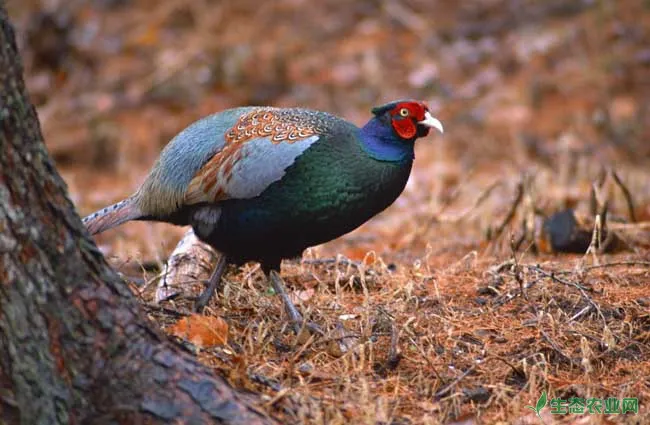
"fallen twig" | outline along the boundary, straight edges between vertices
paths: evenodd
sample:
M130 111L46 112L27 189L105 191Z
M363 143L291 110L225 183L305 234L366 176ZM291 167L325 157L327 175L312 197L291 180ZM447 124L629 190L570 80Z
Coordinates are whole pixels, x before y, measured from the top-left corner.
M583 270L587 271L602 268L614 267L623 266L639 266L650 267L650 261L636 261L633 260L629 261L621 261L602 264L592 265L583 267Z
M333 264L338 265L353 266L359 268L363 266L361 262L352 260L345 258L322 258L318 259L307 259L301 260L302 264L317 265L329 265Z
M446 395L467 376L471 373L476 369L477 365L475 364L469 368L458 377L438 391L433 396L434 400L439 400Z
M175 309L156 304L149 303L145 303L144 306L146 310L151 311L157 311L163 313L172 315L176 317L187 317L192 315L192 313L188 311L177 310Z
M595 292L593 288L586 287L577 283L558 277L558 273L553 271L549 272L545 270L538 265L530 265L526 264L521 266L529 270L534 271L556 282L566 286L574 287L581 291Z

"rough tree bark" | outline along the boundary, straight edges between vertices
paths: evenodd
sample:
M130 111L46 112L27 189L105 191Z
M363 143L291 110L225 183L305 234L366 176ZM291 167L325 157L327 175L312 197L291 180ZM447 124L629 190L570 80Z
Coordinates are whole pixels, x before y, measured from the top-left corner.
M225 381L172 344L146 320L133 296L108 265L85 230L66 193L66 187L46 152L35 111L27 97L13 31L8 19L4 3L0 0L0 422L29 424L166 423L275 423L253 407L254 398L232 390Z

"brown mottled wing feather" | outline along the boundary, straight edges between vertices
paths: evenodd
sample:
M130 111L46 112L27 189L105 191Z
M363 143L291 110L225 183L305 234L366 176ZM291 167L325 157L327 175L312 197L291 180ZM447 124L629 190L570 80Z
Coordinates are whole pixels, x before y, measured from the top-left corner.
M319 139L319 128L308 120L301 123L300 116L294 111L269 108L261 108L242 115L235 125L225 133L225 145L197 173L188 186L184 198L185 204L212 203L230 199L245 199L257 196L272 183L281 179L284 175L287 168L308 148Z

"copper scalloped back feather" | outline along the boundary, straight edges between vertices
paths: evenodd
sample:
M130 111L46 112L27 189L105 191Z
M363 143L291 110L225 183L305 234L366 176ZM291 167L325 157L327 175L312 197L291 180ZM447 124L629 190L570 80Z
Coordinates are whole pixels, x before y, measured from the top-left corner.
M310 121L301 121L290 114L268 108L264 108L255 110L242 116L237 123L226 134L226 145L242 143L254 138L268 138L275 143L286 142L291 143L317 134L318 130Z
M317 118L307 113L299 113L293 109L259 108L245 114L240 117L234 126L225 133L225 145L197 173L188 186L185 196L185 203L190 204L205 202L217 202L227 199L254 196L284 174L284 169L289 165L307 148L318 139L321 130ZM274 145L283 144L286 158L281 158L277 164L269 163L273 160L263 153L273 153L267 143ZM267 168L267 173L263 170L258 173L262 181L256 181L242 173L251 174L257 166ZM293 148L287 147L302 141L308 142L304 146ZM258 146L246 150L246 144L256 143ZM249 182L253 187L247 189L240 186ZM281 150L279 146L275 150Z

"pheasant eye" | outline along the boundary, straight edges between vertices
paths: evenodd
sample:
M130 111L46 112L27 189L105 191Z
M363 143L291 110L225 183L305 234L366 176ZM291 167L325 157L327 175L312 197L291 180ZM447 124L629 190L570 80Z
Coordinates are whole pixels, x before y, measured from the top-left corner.
M400 116L405 117L407 117L409 114L409 110L406 108L401 108L399 112Z

